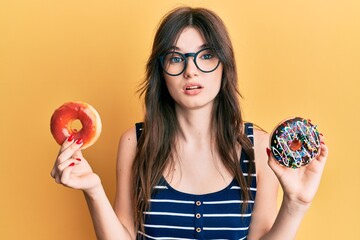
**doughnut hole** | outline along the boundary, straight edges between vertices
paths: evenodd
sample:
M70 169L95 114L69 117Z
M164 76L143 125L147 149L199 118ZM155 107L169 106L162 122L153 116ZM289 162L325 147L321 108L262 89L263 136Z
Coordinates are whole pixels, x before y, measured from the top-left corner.
M302 142L300 140L296 139L295 139L291 142L290 147L290 148L292 151L296 151L299 150L302 146Z
M79 119L75 119L75 120L71 122L70 127L71 131L74 132L79 132L83 127L83 126L80 120Z

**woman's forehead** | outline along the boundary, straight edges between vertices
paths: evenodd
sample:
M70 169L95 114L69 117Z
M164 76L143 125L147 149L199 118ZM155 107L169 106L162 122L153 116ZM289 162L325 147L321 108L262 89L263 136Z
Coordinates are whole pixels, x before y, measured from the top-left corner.
M202 33L197 29L193 27L187 27L181 31L177 40L172 48L177 51L180 51L195 52L207 46L206 40L204 38Z

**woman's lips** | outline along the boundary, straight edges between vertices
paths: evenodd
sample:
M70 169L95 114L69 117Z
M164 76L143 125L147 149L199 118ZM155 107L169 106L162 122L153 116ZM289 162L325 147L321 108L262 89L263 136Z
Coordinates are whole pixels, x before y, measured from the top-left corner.
M195 83L190 83L192 84L187 84L183 89L184 93L188 95L195 95L201 92L204 87L202 85Z

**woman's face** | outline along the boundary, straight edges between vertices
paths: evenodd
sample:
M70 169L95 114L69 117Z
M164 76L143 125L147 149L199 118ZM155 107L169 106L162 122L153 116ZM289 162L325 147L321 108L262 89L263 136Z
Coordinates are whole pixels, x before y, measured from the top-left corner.
M198 69L193 60L192 55L187 58L187 65L183 73L177 76L170 76L164 72L164 76L167 87L170 94L176 103L178 107L186 109L196 109L208 106L212 107L215 98L220 90L223 68L221 63L213 72L205 73ZM176 44L173 48L174 51L184 54L189 53L196 53L200 50L206 48L206 44L205 40L197 29L191 27L187 27L182 31ZM209 62L210 54L204 54L200 53L197 59ZM173 61L177 62L176 57Z

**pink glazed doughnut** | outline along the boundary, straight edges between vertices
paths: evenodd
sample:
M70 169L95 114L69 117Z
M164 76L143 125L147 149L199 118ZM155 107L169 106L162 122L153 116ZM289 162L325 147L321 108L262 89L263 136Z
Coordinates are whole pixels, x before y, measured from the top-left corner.
M60 146L70 135L74 136L74 139L83 139L83 144L81 149L85 149L95 143L99 137L102 129L101 119L98 113L90 104L83 102L67 102L55 110L51 118L50 123L50 129L53 136L56 141ZM82 127L80 130L72 129L71 123L76 120L80 120Z

